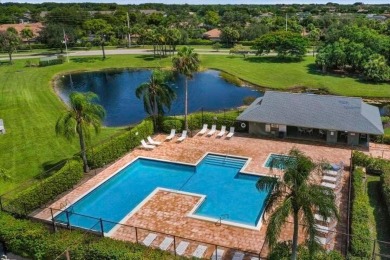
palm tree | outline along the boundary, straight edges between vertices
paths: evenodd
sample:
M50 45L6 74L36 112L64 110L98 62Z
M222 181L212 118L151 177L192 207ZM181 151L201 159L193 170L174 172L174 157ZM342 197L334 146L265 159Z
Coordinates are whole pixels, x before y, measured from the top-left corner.
M192 78L194 72L198 71L200 65L200 61L198 55L198 54L193 52L194 49L190 47L186 46L183 46L178 52L176 57L174 57L172 61L174 70L181 74L185 76L185 128L188 132L188 124L187 120L188 108L188 79Z
M89 131L91 126L94 128L96 133L98 133L100 129L102 121L105 115L105 111L103 107L92 102L98 98L98 96L91 92L85 93L73 92L70 96L70 109L58 118L55 129L57 135L62 135L69 140L72 140L78 134L81 151L81 154L84 166L84 172L88 172L89 170L86 152L86 139L90 139L90 135Z
M144 108L147 113L153 117L154 126L156 130L157 124L157 117L164 114L166 112L164 108L165 108L169 111L173 100L176 98L176 93L172 89L167 83L167 73L160 70L154 70L148 82L143 82L136 90L136 94L137 98L142 99L144 104Z
M308 245L311 252L314 251L317 245L315 237L317 233L315 226L315 211L325 219L329 217L338 216L337 208L335 204L335 197L334 193L331 189L312 183L309 178L312 171L317 167L310 158L306 156L300 151L296 149L291 149L288 154L292 158L284 161L285 164L284 175L282 179L275 178L270 176L260 178L256 185L259 190L269 189L273 189L266 206L265 211L269 212L275 207L269 219L266 234L266 239L271 250L276 246L278 237L285 222L292 213L293 217L293 223L294 229L292 241L292 254L291 259L297 259L298 230L299 226L298 220L302 218L305 230L309 233Z

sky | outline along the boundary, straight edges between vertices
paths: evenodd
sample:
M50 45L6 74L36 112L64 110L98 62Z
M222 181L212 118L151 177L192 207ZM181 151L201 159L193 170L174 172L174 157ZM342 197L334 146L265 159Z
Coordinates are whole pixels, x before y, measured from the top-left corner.
M0 0L0 4L2 2L35 3L50 2L74 3L79 2L109 3L128 4L155 3L174 4L186 4L184 3L193 4L290 4L294 3L303 4L309 4L313 3L320 4L325 4L329 2L337 3L342 4L352 4L356 2L363 2L366 4L386 4L390 3L390 0L368 0L364 1L358 0L319 0Z

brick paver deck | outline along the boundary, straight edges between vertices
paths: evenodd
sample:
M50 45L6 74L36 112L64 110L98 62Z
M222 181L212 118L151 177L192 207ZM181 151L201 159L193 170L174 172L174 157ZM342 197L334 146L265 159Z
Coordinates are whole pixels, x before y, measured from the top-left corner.
M206 152L210 152L249 157L252 159L244 170L252 173L279 175L283 173L276 170L272 172L262 166L270 153L287 153L290 149L295 147L311 157L314 161L343 162L348 170L351 151L348 147L338 147L299 141L295 142L290 140L269 140L236 135L229 140L224 138L197 136L187 139L181 143L176 143L175 140L165 143L151 151L136 149L123 157L80 186L71 191L49 206L49 208L61 209L65 205L73 202L94 187L111 176L118 170L139 156L189 163L195 164ZM217 225L212 222L186 217L187 213L198 203L199 197L164 191L159 191L133 215L126 220L126 224L154 231L172 235L209 244L217 244L227 247L258 252L263 248L262 255L266 255L267 247L263 247L266 228L266 223L258 230L252 230L226 225ZM343 182L343 193L340 211L341 220L337 228L341 232L346 232L347 187L348 171L345 171ZM136 240L134 228L121 226L109 235L113 238L132 241ZM292 224L286 224L282 230L281 239L288 240L292 238ZM34 217L42 219L51 219L50 209L44 209L35 213ZM336 248L342 250L345 243L344 237L336 238ZM138 230L137 238L140 242L151 231ZM165 237L161 233L152 245L157 246ZM190 247L186 250L186 254L192 254L191 250L198 244L192 242ZM155 139L161 141L165 140L165 135L156 135ZM213 249L209 247L207 253L212 255ZM305 237L301 234L301 240Z

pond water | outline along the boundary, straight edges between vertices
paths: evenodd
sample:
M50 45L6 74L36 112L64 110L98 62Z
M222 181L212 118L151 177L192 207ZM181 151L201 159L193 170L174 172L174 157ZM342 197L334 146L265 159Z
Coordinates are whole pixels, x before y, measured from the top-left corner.
M132 124L138 122L147 116L144 110L143 102L135 96L135 89L141 84L148 81L151 74L151 70L121 70L97 72L91 72L65 75L58 81L57 90L59 95L64 102L69 102L69 96L72 91L85 92L92 91L98 95L100 99L98 103L102 105L106 110L106 117L103 123L108 126L122 126ZM248 87L239 87L227 82L220 77L220 71L208 70L195 74L193 79L189 81L188 87L189 101L189 112L201 111L202 107L205 111L212 111L235 108L241 106L245 97L258 97L264 95L261 91ZM179 115L184 114L184 78L179 76L170 85L177 95L177 99L173 103L169 115Z

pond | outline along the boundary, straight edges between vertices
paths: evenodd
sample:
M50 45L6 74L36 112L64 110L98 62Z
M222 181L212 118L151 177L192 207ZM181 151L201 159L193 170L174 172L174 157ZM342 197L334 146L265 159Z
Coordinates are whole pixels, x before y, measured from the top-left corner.
M106 117L103 123L107 126L122 126L136 123L147 117L142 101L135 96L135 89L141 84L148 81L151 74L151 70L117 70L71 74L63 76L58 82L57 87L57 91L59 95L64 102L69 102L69 96L72 91L85 92L91 91L95 93L100 97L98 103L102 105L106 110ZM190 80L188 85L189 103L189 113L199 111L203 108L206 111L214 111L233 108L241 106L245 97L258 97L264 95L261 91L248 87L240 87L227 82L220 77L220 71L208 70L201 72L195 73L194 78ZM177 99L173 103L169 115L180 115L184 114L184 77L178 76L170 85L177 95Z

